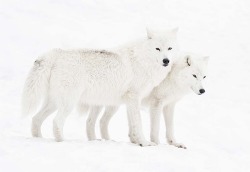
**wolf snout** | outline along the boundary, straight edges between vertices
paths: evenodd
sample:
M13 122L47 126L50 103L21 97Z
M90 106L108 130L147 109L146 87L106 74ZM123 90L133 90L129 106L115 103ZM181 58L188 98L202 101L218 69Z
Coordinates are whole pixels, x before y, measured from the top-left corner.
M205 93L205 89L201 89L199 90L200 94L201 94Z
M166 59L163 59L163 66L166 66L164 67L168 66L169 62L170 62L168 58L164 58Z

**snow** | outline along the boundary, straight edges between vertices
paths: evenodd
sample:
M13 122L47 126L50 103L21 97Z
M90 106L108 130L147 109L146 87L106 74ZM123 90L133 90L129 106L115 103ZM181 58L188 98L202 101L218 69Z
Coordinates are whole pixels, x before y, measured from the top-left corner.
M6 1L0 0L0 48L0 171L6 172L75 171L110 171L131 171L144 172L155 171L186 172L227 171L250 172L250 124L250 112L249 108L250 98L250 57L250 33L250 0L209 0L205 1L193 0L172 0L164 1L160 0L150 1L137 0L119 1L111 0L107 1L95 0L91 1L83 0L68 1L64 0L34 0L10 0ZM61 143L54 142L52 134L52 123L53 115L46 120L42 129L44 138L32 138L30 134L31 117L24 119L20 119L20 96L26 76L33 63L38 56L53 48L110 48L144 36L147 25L161 28L179 26L179 40L182 49L199 53L210 56L209 71L206 81L206 94L202 96L191 94L184 98L176 107L175 122L175 131L177 140L185 144L189 149L179 149L166 143L163 119L161 123L161 144L153 147L142 147L129 143L127 121L124 106L111 121L110 131L113 141L87 141L85 130L85 123L86 117L79 117L75 111L68 119L65 128L65 141ZM149 114L143 110L142 114L144 134L149 137Z

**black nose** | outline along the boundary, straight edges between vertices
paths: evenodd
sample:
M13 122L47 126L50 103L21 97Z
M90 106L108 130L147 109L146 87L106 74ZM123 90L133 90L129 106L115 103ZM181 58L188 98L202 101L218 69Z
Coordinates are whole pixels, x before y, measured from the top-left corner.
M169 59L165 58L164 60L163 58L163 62L164 66L167 66L169 63Z
M205 93L205 90L204 89L200 89L199 91L201 94Z

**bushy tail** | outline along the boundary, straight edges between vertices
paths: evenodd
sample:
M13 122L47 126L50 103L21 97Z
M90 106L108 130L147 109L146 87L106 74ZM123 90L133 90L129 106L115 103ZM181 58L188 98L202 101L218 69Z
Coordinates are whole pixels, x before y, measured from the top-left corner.
M40 104L43 97L47 95L48 93L49 82L51 69L51 63L47 62L45 58L41 58L41 59L34 61L34 65L29 74L24 86L22 97L22 116L26 116L35 112Z

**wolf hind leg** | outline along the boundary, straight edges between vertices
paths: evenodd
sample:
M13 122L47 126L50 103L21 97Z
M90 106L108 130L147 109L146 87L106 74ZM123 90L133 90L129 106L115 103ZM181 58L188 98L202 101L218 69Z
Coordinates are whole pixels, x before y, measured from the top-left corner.
M102 109L102 106L92 106L86 123L86 128L88 140L94 140L96 139L95 128L96 121Z
M75 74L76 76L71 80L67 80L67 82L62 82L63 84L58 88L54 87L51 91L52 94L53 92L53 97L55 98L56 104L58 108L58 112L53 120L53 132L55 139L55 141L60 142L64 140L64 137L63 130L66 119L73 110L75 106L76 106L83 94L84 90L84 83L80 82L78 82L80 77Z
M73 109L73 106L68 106L64 107L60 107L58 110L57 114L54 119L53 122L53 130L54 136L56 141L59 142L63 141L63 129L65 122L66 119Z
M67 94L64 94L63 98L57 102L58 110L58 111L53 121L53 133L56 141L58 142L63 141L63 129L66 119L68 116L72 111L76 104L79 99L80 95L78 94L77 89L75 89L76 90L75 92L71 92ZM68 96L69 95L71 96Z
M32 118L32 124L31 128L32 136L35 137L42 137L41 130L41 126L45 119L54 112L55 112L56 108L55 104L48 100L45 100L45 101L42 107L38 113Z
M100 128L102 139L108 140L110 139L108 129L108 127L110 120L117 111L119 107L117 106L109 106L107 107L106 108L104 114L102 117L100 121Z

